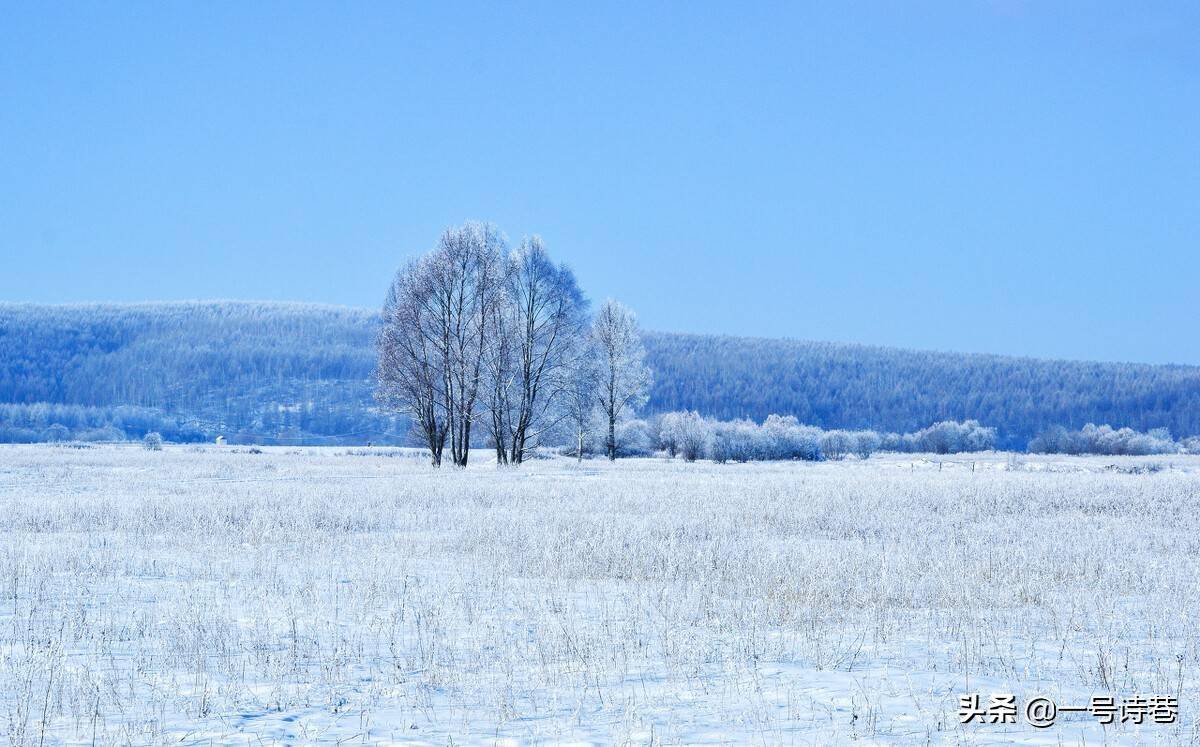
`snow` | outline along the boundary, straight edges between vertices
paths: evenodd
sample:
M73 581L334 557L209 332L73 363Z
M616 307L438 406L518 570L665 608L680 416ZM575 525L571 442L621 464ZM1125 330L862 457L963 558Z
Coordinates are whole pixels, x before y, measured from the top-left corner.
M39 446L0 446L0 722L10 743L273 744L318 743L419 744L925 744L1191 743L1200 738L1196 716L1200 622L1196 576L1200 547L1190 522L1200 499L1200 458L885 455L836 463L688 464L657 459L602 461L543 460L500 471L482 459L465 471L429 469L420 454L393 449L269 448L256 455L239 448L167 446L163 452L113 446L79 450ZM1053 728L958 723L958 696L971 693L1051 696L1060 705L1086 705L1094 694L1179 696L1179 724L1102 726L1088 714L1061 715Z

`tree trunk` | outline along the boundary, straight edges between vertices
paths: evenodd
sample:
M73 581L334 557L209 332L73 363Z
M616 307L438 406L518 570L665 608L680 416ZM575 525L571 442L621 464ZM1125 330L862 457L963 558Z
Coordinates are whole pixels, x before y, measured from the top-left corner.
M427 445L430 451L430 456L433 467L440 468L442 457L442 449L444 445L444 440L439 440L439 436L435 422L431 423L422 417L422 427L427 441Z
M514 434L510 459L513 464L519 465L523 462L526 440L526 429L524 425L519 425L517 434Z
M459 465L465 468L468 462L470 445L470 440L471 422L469 418L465 418L464 422L462 438L460 444L461 451Z
M608 458L613 462L616 458L615 423L615 415L610 414L608 420L608 432L606 442L606 450Z

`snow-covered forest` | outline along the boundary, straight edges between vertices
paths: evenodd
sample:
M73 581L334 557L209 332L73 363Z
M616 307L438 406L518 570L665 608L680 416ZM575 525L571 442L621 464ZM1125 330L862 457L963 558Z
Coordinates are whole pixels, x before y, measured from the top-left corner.
M137 438L154 429L173 442L209 439L222 432L232 439L270 443L403 443L408 437L407 423L375 405L372 380L380 315L376 310L285 303L197 302L152 304L57 306L0 303L0 413L0 441L36 441L83 437L100 439ZM1077 430L1092 422L1142 431L1166 427L1176 440L1200 434L1200 367L1051 361L1024 358L915 351L854 345L645 331L646 363L656 373L642 415L689 410L720 420L750 418L760 423L770 415L794 416L802 423L822 428L910 433L944 420L975 420L996 430L997 446L1020 449L1052 425Z

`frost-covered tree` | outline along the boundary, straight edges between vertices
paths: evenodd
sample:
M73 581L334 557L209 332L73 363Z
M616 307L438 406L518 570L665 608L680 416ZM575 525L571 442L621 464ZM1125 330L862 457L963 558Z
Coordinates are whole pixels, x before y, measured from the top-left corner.
M497 446L497 461L521 464L528 447L547 429L557 424L563 417L562 407L575 360L582 354L584 332L587 328L586 301L570 269L551 260L538 236L526 240L507 258L504 269L503 295L495 310L490 357L490 401L492 437Z
M667 412L657 418L655 433L655 447L666 452L669 457L673 459L678 454L678 449L681 426L679 421L683 414L679 412Z
M694 411L665 413L659 420L657 445L664 449L673 458L677 453L682 455L686 462L694 462L708 452L712 435L712 425Z
M511 304L507 296L507 279L502 284L503 299L492 307L487 330L490 341L485 349L484 362L484 401L487 414L486 422L490 444L494 450L497 464L507 464L514 408L513 401L516 390L514 354L515 338L515 321L511 312Z
M440 466L444 447L448 440L454 465L467 465L474 421L478 415L480 386L490 345L495 341L489 331L503 292L502 237L490 224L470 223L445 231L434 250L404 267L396 276L385 303L383 326L379 339L379 361L376 369L377 397L382 404L407 411L423 435L435 466Z
M439 325L431 300L433 293L427 279L428 271L425 259L410 261L396 276L389 290L383 311L383 323L378 340L379 356L375 372L376 398L383 407L405 412L411 417L414 430L420 433L429 452L433 466L440 467L448 431L444 388L447 344L439 330Z
M596 394L598 388L597 367L593 349L590 344L590 336L585 335L581 344L581 350L572 360L565 372L566 379L563 394L563 405L575 444L575 454L581 462L585 449L586 443L593 427L598 409Z
M597 377L596 398L605 419L607 430L605 443L606 455L613 460L617 455L616 425L625 413L634 411L645 403L652 376L650 369L645 365L645 353L634 313L622 304L608 299L600 309L593 323L592 342L596 361Z

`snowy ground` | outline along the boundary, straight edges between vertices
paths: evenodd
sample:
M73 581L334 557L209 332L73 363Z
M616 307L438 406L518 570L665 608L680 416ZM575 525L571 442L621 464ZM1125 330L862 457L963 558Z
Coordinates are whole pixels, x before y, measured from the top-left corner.
M436 473L401 450L174 447L155 453L132 447L69 448L0 446L0 740L17 744L531 743L580 744L1094 743L1171 744L1200 742L1200 630L1199 458L880 457L863 462L718 465L647 460L531 463L516 471L485 465ZM1089 714L1060 715L1056 726L959 724L958 695L1007 693L1021 700L1043 693L1063 705L1086 705L1092 695L1175 695L1181 703L1178 725L1102 726Z

